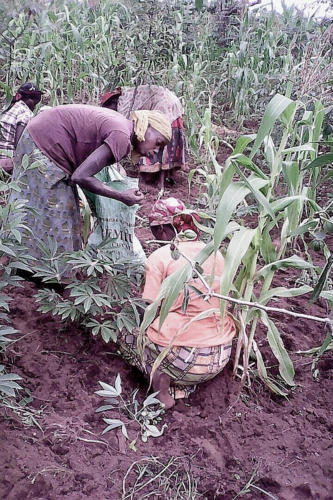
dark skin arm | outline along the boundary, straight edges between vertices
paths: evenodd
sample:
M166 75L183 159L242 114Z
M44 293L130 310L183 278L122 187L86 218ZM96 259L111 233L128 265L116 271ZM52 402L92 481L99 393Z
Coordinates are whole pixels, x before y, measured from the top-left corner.
M18 142L24 130L26 125L20 124L18 124L16 128L16 130L14 144L15 149L16 149Z
M118 200L129 206L133 205L140 202L144 198L143 194L135 189L132 189L121 192L113 189L100 181L93 176L106 166L114 163L114 158L110 149L106 144L102 144L76 169L71 178L73 182L93 193Z

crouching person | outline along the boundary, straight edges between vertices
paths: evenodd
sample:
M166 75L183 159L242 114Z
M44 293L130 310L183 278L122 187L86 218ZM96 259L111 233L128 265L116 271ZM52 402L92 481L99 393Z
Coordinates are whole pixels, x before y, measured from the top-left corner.
M167 353L153 377L152 383L154 391L159 391L159 399L170 409L175 403L175 399L188 397L195 389L197 384L210 380L223 370L230 357L231 351L231 342L236 332L235 324L231 316L226 314L222 329L222 320L219 311L219 299L212 297L207 301L189 287L189 300L185 313L182 307L184 296L182 291L169 312L159 332L159 316L155 319L146 332L148 340L144 353L144 360L139 356L137 346L138 334L121 334L119 340L121 355L130 363L149 375L156 358L167 349ZM151 230L156 240L171 241L176 237L178 247L181 256L175 261L172 256L172 248L169 243L161 247L149 256L146 263L145 280L143 298L151 303L155 300L165 279L187 263L182 254L193 261L200 251L205 247L205 243L199 241L199 232L192 218L200 219L195 213L189 214L182 202L173 198L155 202L149 219ZM218 294L220 281L224 266L224 259L219 252L215 255L211 255L202 266L205 277L215 274L211 289ZM194 279L187 285L194 285L197 290L206 291L199 279ZM195 319L199 314L209 310L208 314L201 319ZM189 229L185 233L190 235L191 239L186 239L183 232Z

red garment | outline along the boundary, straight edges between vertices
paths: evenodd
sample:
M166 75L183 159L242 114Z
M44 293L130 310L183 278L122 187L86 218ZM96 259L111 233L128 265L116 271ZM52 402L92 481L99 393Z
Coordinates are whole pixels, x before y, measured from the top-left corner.
M176 214L184 212L186 209L186 207L182 201L173 197L170 197L166 199L160 199L155 202L148 217L150 226L154 225L171 224L173 223L173 219Z
M173 346L195 347L210 347L230 344L236 332L235 324L231 316L226 314L223 327L219 310L220 302L218 298L211 297L208 302L193 291L189 290L190 298L186 312L181 311L184 296L182 291L169 311L159 333L159 317L151 324L147 331L147 335L151 341L161 346L168 346L171 342ZM156 300L163 281L169 276L186 264L186 260L182 256L177 260L172 259L170 245L165 245L152 253L146 261L146 279L143 294L143 298L150 301ZM220 289L220 280L224 266L224 259L219 251L215 258L213 253L202 266L207 280L214 271L214 280L211 287L214 292L219 293ZM203 242L197 241L188 241L178 243L180 252L185 255L193 261L199 253L205 246ZM198 278L190 281L191 285L202 291L206 290ZM212 309L217 309L217 311L211 311L207 317L188 323L199 314Z
M28 126L28 130L34 142L43 153L65 171L71 174L94 151L104 143L108 145L116 162L128 155L131 150L131 141L133 134L133 122L125 118L120 114L106 108L78 104L80 105L62 105L44 111L31 120Z

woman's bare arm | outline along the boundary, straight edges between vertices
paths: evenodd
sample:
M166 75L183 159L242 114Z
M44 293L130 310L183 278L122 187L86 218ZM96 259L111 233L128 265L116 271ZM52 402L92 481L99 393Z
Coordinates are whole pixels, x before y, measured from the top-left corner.
M25 124L18 124L16 128L14 143L14 146L16 150L17 145L22 134L26 126Z
M93 176L106 166L114 163L114 158L110 149L106 144L102 144L78 167L72 175L72 181L82 187L93 193L118 200L129 206L140 202L144 197L142 193L138 194L139 192L134 189L127 190L122 192L115 190L98 180L98 179Z

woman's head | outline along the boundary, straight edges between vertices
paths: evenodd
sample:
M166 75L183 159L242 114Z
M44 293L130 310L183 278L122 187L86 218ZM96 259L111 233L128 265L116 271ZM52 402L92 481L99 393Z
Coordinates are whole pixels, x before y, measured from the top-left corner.
M20 100L24 101L27 106L33 111L38 103L40 102L43 92L38 89L36 85L31 82L27 82L19 87L19 88L12 100L10 107Z
M134 148L141 156L151 156L158 151L161 146L165 146L171 139L172 135L171 123L166 115L156 110L151 111L146 110L133 111L131 116L134 124L134 131L135 135Z
M178 199L171 197L170 198L158 200L153 206L149 218L150 227L153 234L156 239L166 241L170 241L179 233L184 234L184 231L190 230L193 234L193 239L198 239L199 235L199 231L194 221L194 220L199 221L200 219L198 215L194 212L186 209L185 205Z
M100 100L100 106L103 107L116 111L117 111L118 100L122 93L122 91L121 87L117 87L116 89L110 92L104 93L106 94L101 95Z

